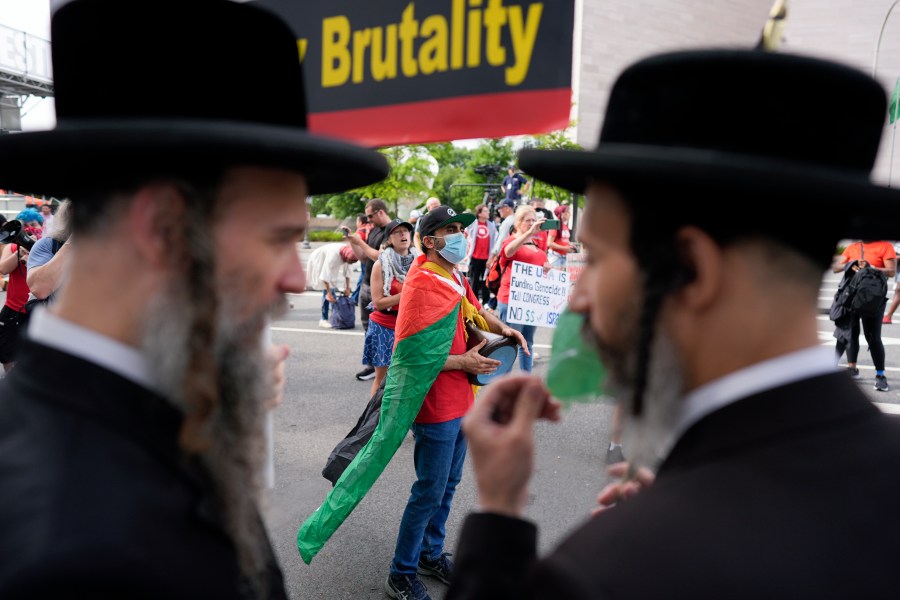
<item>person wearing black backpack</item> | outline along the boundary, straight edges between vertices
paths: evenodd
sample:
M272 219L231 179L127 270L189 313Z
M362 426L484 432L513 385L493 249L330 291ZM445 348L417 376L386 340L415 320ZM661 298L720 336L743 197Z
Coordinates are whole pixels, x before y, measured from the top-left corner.
M832 270L837 273L844 271L844 275L839 292L853 288L853 292L847 295L846 314L835 320L836 354L838 360L846 349L849 374L855 379L861 378L857 364L860 328L866 339L875 369L874 390L886 392L890 389L885 372L885 351L881 336L883 312L886 303L887 279L896 274L896 254L891 242L880 240L867 240L849 244L835 262ZM876 285L883 285L884 292L871 307L863 304L862 299L867 294L863 278ZM861 277L874 273L877 277Z

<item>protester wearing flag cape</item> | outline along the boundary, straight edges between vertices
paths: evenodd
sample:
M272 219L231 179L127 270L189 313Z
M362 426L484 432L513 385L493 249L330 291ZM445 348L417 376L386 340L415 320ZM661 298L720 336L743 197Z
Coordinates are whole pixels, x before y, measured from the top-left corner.
M499 363L477 353L483 343L467 350L465 322L471 321L480 328L515 338L526 353L527 348L520 334L483 309L466 281L454 268L466 254L466 241L463 229L476 218L471 214L458 214L447 205L432 210L420 221L421 247L423 253L409 271L398 312L395 348L387 375L379 424L370 440L344 472L321 506L303 524L298 534L298 548L304 561L309 563L371 487L401 444L411 426L416 438L415 450L417 479L401 525L397 553L390 572L414 579L420 552L428 559L443 557L444 525L456 485L460 479L467 445L460 431L461 418L473 403L475 391L468 380L468 373L492 373ZM429 461L419 460L425 447L429 449ZM432 457L439 453L442 458L439 465Z

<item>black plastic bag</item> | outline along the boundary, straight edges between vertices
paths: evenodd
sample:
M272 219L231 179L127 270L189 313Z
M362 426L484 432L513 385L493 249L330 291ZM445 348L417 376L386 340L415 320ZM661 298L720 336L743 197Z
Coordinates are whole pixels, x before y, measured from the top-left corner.
M386 379L386 377L369 401L355 426L349 432L335 447L329 456L321 474L334 485L347 467L370 439L378 423Z

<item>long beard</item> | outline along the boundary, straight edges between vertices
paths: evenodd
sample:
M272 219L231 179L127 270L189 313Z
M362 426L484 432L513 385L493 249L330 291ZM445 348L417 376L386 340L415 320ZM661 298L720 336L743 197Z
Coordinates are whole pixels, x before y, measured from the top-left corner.
M255 312L251 317L239 322L230 315L243 314L235 302L223 300L218 314L213 351L218 402L203 428L209 445L199 455L215 483L223 524L234 542L242 572L258 594L265 585L266 562L269 555L267 538L259 514L263 478L262 473L266 449L264 426L265 411L264 402L274 397L271 374L262 343L262 333L270 317L283 314L288 302L283 297L275 304ZM194 404L184 396L184 386L191 355L191 311L186 309L188 300L182 290L185 286L174 285L155 298L148 313L142 347L164 394L175 406L187 413ZM239 294L229 291L220 294L220 298L240 298Z
M681 414L684 377L681 363L671 339L658 329L651 344L650 362L647 366L647 386L644 394L643 409L640 415L634 415L634 396L638 366L638 336L637 327L633 327L624 349L617 349L603 342L586 322L583 332L586 342L597 350L602 362L607 369L607 377L604 392L621 403L622 425L622 439L626 454L632 466L647 466L654 470L670 448L673 441L673 435Z

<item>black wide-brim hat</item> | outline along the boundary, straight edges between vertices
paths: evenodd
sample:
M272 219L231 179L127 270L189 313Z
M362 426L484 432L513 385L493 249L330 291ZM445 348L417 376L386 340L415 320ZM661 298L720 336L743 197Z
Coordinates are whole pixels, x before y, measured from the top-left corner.
M885 123L887 95L877 80L849 66L805 56L736 49L704 49L659 54L636 62L620 74L611 91L598 145L593 151L560 151L522 150L518 157L519 167L537 179L582 194L591 181L647 185L666 192L646 200L679 212L686 219L713 211L723 220L748 218L748 226L763 234L768 226L785 227L778 219L797 219L797 230L815 228L827 221L827 235L852 238L895 239L900 228L900 191L872 183L870 178ZM681 198L679 189L721 192ZM743 199L739 205L729 204L729 193ZM652 204L637 209L654 209Z
M94 189L105 190L119 184L137 183L148 177L189 175L241 165L279 168L304 174L311 194L331 193L360 187L383 179L389 171L386 159L375 150L309 133L303 78L296 37L279 18L264 9L227 0L75 0L61 7L52 17L51 35L57 126L52 130L0 136L0 187L60 197Z

